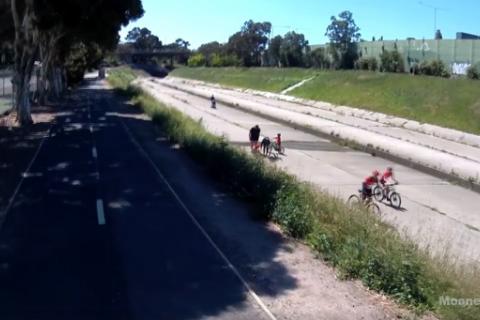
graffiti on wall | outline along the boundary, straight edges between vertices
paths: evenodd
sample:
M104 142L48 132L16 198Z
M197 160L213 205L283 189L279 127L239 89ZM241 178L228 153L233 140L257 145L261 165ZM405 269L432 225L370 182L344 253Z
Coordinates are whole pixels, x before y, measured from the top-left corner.
M462 63L455 62L453 63L452 64L452 73L454 74L461 75L465 75L467 74L467 70L471 65L470 63L466 63L462 62Z
M423 42L420 44L418 46L416 42L414 42L413 45L413 49L417 51L430 51L430 48L428 43L427 42Z

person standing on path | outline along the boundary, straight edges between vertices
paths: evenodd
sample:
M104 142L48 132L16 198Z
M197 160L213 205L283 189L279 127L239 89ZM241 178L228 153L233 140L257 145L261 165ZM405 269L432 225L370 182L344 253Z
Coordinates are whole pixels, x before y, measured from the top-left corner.
M216 109L216 100L213 94L210 99L211 101L211 108Z
M262 153L266 156L268 155L271 142L269 137L265 136L261 141Z
M249 136L251 150L254 151L258 150L259 144L258 146L258 142L260 135L261 130L258 125L256 125L250 129Z

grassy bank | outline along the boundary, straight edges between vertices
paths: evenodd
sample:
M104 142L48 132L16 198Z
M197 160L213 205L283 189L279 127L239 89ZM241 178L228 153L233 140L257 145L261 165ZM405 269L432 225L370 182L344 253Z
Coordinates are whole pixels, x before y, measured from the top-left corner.
M289 93L299 97L310 99L330 102L336 104L357 107L424 122L457 129L464 131L480 134L480 81L464 79L447 79L432 77L418 76L414 77L406 74L394 74L359 71L322 71L310 69L236 68L180 68L173 71L172 75L240 87L275 92L279 92L287 87L304 79L315 76L313 80Z
M456 270L448 262L430 259L427 254L418 250L413 243L401 239L397 232L363 210L348 208L341 200L319 192L307 184L300 182L294 177L280 170L267 165L262 158L253 157L249 154L228 144L226 140L208 133L199 122L187 117L177 110L165 106L140 90L129 87L129 81L136 76L129 70L123 69L113 71L109 79L111 84L117 87L124 95L128 95L134 105L143 109L162 129L175 142L182 146L183 150L202 165L216 178L222 181L240 196L256 204L260 216L265 219L271 219L280 225L287 234L307 242L324 260L333 265L344 278L358 278L369 288L389 295L401 303L408 305L417 310L432 310L447 319L476 319L480 310L480 306L463 307L455 306L446 307L439 304L439 296L447 296L461 298L471 298L480 297L480 286L479 273L474 270Z
M288 69L254 68L190 68L186 67L175 69L170 75L181 77L205 81L218 83L234 87L249 88L266 91L279 92L310 76L317 74L311 70L295 68Z

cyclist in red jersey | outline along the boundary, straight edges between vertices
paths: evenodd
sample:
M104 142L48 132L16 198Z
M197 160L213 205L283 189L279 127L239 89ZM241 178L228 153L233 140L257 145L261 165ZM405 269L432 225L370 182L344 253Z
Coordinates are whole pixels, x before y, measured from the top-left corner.
M382 174L382 176L380 180L380 183L383 185L385 185L389 179L393 181L396 184L398 184L398 182L395 178L394 176L393 169L392 167L387 167L386 171Z
M279 133L277 133L277 136L275 138L275 142L278 146L279 150L281 150L281 134Z
M369 176L363 181L362 186L362 200L364 200L367 198L371 198L372 196L372 187L378 183L380 174L378 170L374 170L370 176Z

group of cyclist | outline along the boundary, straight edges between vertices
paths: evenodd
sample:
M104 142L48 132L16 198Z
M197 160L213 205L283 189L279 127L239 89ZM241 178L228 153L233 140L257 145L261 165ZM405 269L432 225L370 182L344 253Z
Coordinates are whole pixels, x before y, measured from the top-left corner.
M249 134L250 147L253 152L257 151L261 148L263 154L268 155L271 146L278 151L282 150L282 145L281 147L282 141L281 135L279 132L274 138L272 142L268 136L263 137L260 143L259 143L261 128L257 125L256 125L250 129Z
M394 176L393 167L388 166L382 174L377 170L374 170L371 175L367 176L362 183L362 187L361 192L362 196L362 200L368 199L372 197L372 190L376 185L381 184L384 188L387 183L392 182L398 185L398 182ZM262 140L260 144L259 143L261 129L257 124L251 128L249 133L250 147L252 152L256 152L261 148L263 154L267 156L272 142L270 138L265 136ZM281 135L282 134L278 133L273 142L276 149L281 151Z
M382 175L378 170L374 170L371 175L365 178L365 179L362 183L362 187L361 192L362 196L362 200L372 197L372 193L373 187L380 183L384 187L387 183L387 182L391 181L396 184L399 182L395 179L392 167L387 167Z
M263 155L268 155L271 146L278 151L282 150L281 147L281 134L277 132L277 134L273 141L273 145L269 137L265 136L262 140L260 144L259 143L261 128L256 124L255 126L251 128L249 133L250 147L252 151L258 151L261 146ZM211 106L212 109L216 109L216 100L213 94L210 98Z
M362 200L369 199L372 197L372 191L375 186L379 184L386 186L387 182L391 181L396 184L399 182L395 179L392 167L387 167L385 171L381 175L378 170L374 170L362 183L361 196L362 194ZM261 147L261 150L264 155L268 155L272 142L268 136L263 137L261 143L259 143L260 136L261 130L258 124L250 128L249 135L250 147L252 152L257 152ZM277 132L277 134L273 141L273 147L277 150L281 150L281 145L282 141L281 134ZM211 108L216 108L216 98L212 95L210 99L211 101Z

